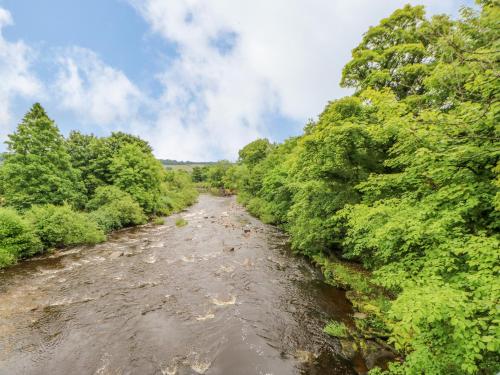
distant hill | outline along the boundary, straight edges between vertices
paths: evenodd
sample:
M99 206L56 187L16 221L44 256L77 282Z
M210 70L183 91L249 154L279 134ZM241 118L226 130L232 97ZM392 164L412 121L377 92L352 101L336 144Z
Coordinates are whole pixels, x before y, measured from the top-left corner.
M203 162L185 161L181 161L170 159L159 159L162 164L166 166L185 165L210 165L215 163L213 162Z
M166 167L164 168L173 169L178 169L185 170L189 172L191 172L194 167L199 167L208 166L213 164L216 162L202 162L184 161L180 161L169 159L159 159L161 163Z

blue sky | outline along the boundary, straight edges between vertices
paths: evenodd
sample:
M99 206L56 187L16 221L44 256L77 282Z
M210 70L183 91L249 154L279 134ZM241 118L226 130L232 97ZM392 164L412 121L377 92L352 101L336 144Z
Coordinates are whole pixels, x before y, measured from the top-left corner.
M4 141L33 102L40 101L66 136L71 129L102 135L121 130L140 135L151 143L158 157L197 160L235 159L239 148L257 137L267 137L276 141L300 133L308 119L315 118L329 101L350 93L338 86L342 67L349 59L350 51L359 41L363 32L406 2L397 0L378 2L367 0L314 0L310 2L295 0L252 1L218 0L208 2L201 0L0 0L0 102L0 141ZM463 0L423 0L410 3L427 5L430 13L444 12L456 15L459 8L472 2Z

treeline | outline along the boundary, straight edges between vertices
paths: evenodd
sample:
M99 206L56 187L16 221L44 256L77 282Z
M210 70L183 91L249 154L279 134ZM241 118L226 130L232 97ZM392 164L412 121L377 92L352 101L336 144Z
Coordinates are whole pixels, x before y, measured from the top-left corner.
M72 131L67 139L62 136L53 120L49 118L40 104L35 104L27 114L7 142L8 150L3 156L4 160L0 167L0 268L14 263L18 260L40 253L48 249L81 244L94 244L104 240L107 233L120 228L146 223L149 218L170 214L194 202L197 196L189 175L181 171L166 171L160 162L156 160L148 143L137 137L120 132L101 138Z
M172 159L159 159L162 164L166 166L185 165L210 165L215 163L213 162L202 162L184 161L180 161Z
M398 374L495 374L500 371L500 277L499 248L500 205L499 62L500 52L499 31L500 12L497 1L478 1L480 12L464 8L458 21L441 14L427 19L421 6L405 6L367 31L361 42L352 52L352 60L344 67L341 85L356 89L353 95L329 103L316 121L307 125L302 136L275 145L261 138L240 150L238 166L227 166L222 177L217 170L207 173L223 185L237 183L239 198L251 212L266 222L280 225L290 234L293 249L312 258L321 265L329 281L352 289L348 294L359 313L355 323L365 336L388 340L406 359L391 365L388 372ZM371 273L362 277L345 264L337 262L338 258L360 263Z
M205 188L215 193L219 192L223 190L235 192L238 187L238 177L233 172L237 171L234 164L226 160L222 160L202 167L198 166L193 167L191 174L193 182L197 183L199 187Z

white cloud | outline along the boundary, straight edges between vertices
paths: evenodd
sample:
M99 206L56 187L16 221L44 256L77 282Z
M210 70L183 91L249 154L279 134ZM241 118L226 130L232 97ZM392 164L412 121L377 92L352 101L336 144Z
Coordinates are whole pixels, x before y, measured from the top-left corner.
M42 85L35 75L32 71L32 66L33 52L23 41L10 42L5 39L2 33L3 28L13 24L13 20L11 14L5 9L0 7L0 107L0 142L4 141L8 133L13 130L14 126L11 110L12 103L15 97L19 96L32 98L40 94Z
M306 2L297 0L238 0L129 0L149 24L152 31L176 46L177 56L157 76L163 92L155 98L146 96L121 70L105 64L94 52L80 47L48 49L49 68L58 67L55 81L47 77L49 90L41 90L42 85L33 72L33 50L21 41L9 42L2 35L2 28L13 23L9 11L0 8L0 140L12 128L11 105L16 97L40 98L42 91L47 100L73 115L76 123L98 125L109 131L120 129L140 135L150 141L159 157L200 160L224 157L234 159L239 148L255 138L275 133L268 128L269 114L278 114L300 124L319 114L328 101L350 93L339 87L342 67L350 58L350 52L358 43L366 30L397 8L403 6L408 0L373 1L369 0L311 0ZM424 3L433 12L456 13L462 0L414 0L413 4Z
M263 0L245 1L223 0L206 1L200 0L129 0L149 23L153 31L177 46L179 57L173 65L165 69L162 79L165 91L159 103L160 113L149 137L158 155L186 159L210 158L216 156L234 158L239 148L256 137L269 133L262 126L264 116L270 111L277 111L282 115L304 123L307 118L315 117L329 100L345 95L349 92L339 87L342 67L350 59L350 50L357 45L366 29L405 4L407 0L372 1L368 0L312 0L307 2L296 0ZM412 3L424 3L433 12L456 12L459 2L451 0L425 0ZM224 32L234 33L236 41L234 48L230 53L221 54L213 42Z
M124 73L103 63L97 55L88 49L73 47L60 52L58 59L60 69L55 83L53 87L54 95L59 101L59 105L64 109L73 111L79 120L99 125L109 125L118 126L126 122L132 121L137 117L139 108L143 100L140 90L128 79Z

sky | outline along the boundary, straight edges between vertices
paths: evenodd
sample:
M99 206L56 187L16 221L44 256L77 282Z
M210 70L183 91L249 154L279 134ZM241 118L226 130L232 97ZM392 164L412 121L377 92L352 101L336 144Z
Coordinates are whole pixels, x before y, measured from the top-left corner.
M113 131L123 131L138 135L151 144L157 157L181 160L207 161L223 159L236 160L238 149L257 138L265 137L276 142L300 134L307 121L316 119L328 102L352 92L339 86L342 68L349 60L351 51L361 40L363 33L406 3L426 5L428 14L445 13L457 16L460 7L472 5L472 0L251 0L0 0L0 152L7 150L4 142L34 102L40 102L66 137L71 129L106 137Z

